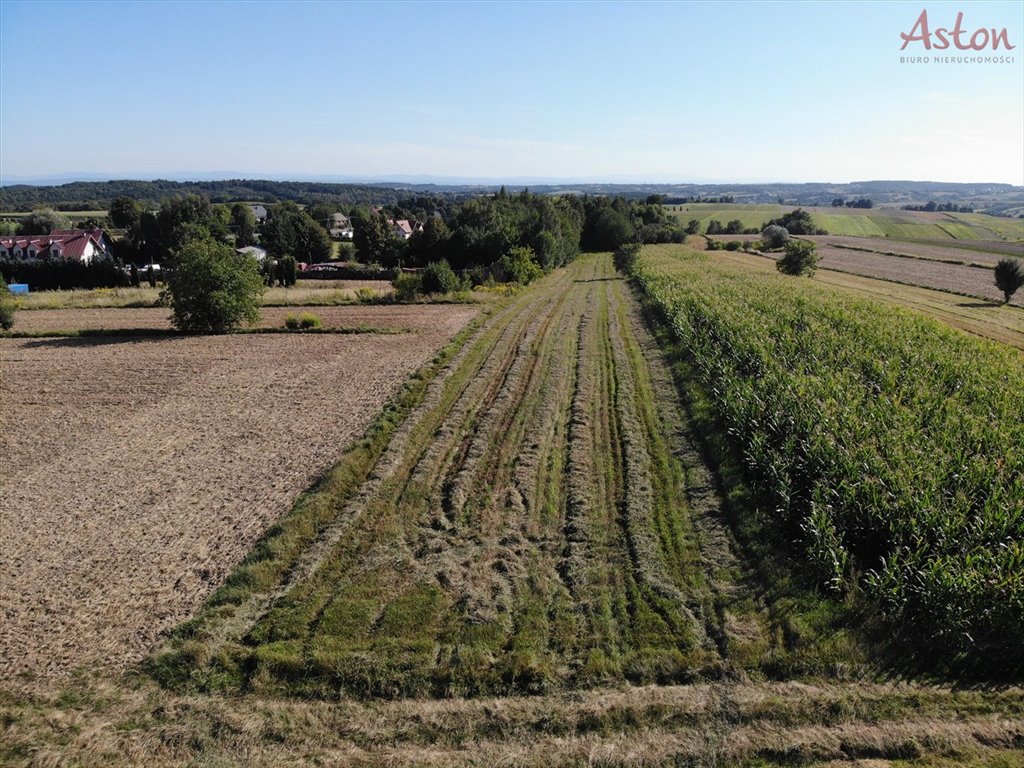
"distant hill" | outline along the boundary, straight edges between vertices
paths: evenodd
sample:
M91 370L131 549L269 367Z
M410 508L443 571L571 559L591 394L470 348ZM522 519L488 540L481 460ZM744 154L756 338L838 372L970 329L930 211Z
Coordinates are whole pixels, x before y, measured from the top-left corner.
M429 194L458 199L497 191L498 184L445 184L416 182L348 183L233 179L201 181L140 180L81 181L51 186L20 184L0 187L0 211L24 211L44 205L64 210L105 210L116 196L128 196L155 207L169 197L192 193L205 195L215 202L256 201L269 203L288 200L303 204L326 202L348 205L391 204L411 194ZM835 199L870 198L875 205L895 206L932 201L972 206L975 210L996 215L1024 216L1024 187L1005 184L878 180L847 183L703 184L649 184L555 183L528 186L533 192L552 194L620 195L633 198L662 195L668 203L699 199L730 197L736 203L782 203L788 205L827 206ZM525 185L507 184L508 191L519 191Z

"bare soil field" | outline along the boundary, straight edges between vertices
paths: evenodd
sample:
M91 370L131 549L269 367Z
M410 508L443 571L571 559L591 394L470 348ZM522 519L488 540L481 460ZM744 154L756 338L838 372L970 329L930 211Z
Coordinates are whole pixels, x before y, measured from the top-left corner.
M931 243L903 242L880 238L870 238L826 235L828 236L801 236L801 238L813 241L820 247L831 245L844 246L849 249L856 249L940 261L946 261L962 264L977 264L994 267L1004 256L1014 256L1024 259L1024 245L992 241L979 241Z
M81 667L106 668L127 665L143 657L163 632L191 615L266 530L367 426L398 386L476 313L476 307L342 307L330 322L410 327L418 332L398 335L243 335L211 337L0 340L0 453L4 458L0 497L0 678L23 674L46 679ZM156 327L165 322L166 310L97 310L114 327ZM18 319L38 318L39 326L100 327L89 311L27 312ZM265 322L277 324L287 310L269 311Z
M454 334L478 309L472 305L349 305L345 306L299 308L289 307L263 307L259 327L283 328L286 316L311 313L319 317L327 328L366 326ZM99 308L95 309L62 309L21 312L16 315L15 330L28 332L96 329L120 330L133 329L170 329L169 310L165 308Z
M972 266L896 256L827 246L817 249L821 256L820 267L945 291L973 296L1001 303L1004 297L994 284L994 275L992 270ZM1024 296L1019 293L1010 302L1018 306L1024 305Z

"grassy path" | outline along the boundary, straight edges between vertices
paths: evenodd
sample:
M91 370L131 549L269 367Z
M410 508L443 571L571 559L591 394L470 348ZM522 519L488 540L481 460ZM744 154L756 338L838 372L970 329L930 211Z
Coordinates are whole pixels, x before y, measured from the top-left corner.
M671 384L629 291L606 255L586 258L551 275L493 313L431 383L421 403L395 433L364 482L324 514L329 519L266 589L253 591L239 606L221 600L182 633L163 662L193 666L187 676L206 685L325 696L480 695L545 691L609 681L662 682L689 680L722 663L724 629L689 508L688 476L700 463L695 452L680 453L681 422ZM729 558L729 540L715 541L716 558ZM704 501L715 492L704 481L695 493ZM701 503L703 517L717 515L717 505Z

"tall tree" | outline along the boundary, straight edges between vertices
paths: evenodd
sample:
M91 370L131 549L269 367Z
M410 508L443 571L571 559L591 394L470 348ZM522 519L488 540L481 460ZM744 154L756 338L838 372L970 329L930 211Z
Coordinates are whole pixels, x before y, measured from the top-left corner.
M256 219L251 207L242 203L235 203L231 209L231 226L236 238L236 247L245 247L255 244L256 226Z

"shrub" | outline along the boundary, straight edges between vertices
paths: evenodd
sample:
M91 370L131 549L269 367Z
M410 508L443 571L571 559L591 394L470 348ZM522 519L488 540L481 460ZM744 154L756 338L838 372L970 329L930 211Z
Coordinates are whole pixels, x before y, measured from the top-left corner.
M290 330L295 330L299 329L300 325L299 319L295 314L289 313L285 318L284 323L285 327Z
M1024 285L1024 263L1017 259L1011 258L1006 258L999 261L995 269L995 286L1004 293L1005 301L1007 304L1015 292Z
M181 331L222 333L244 322L256 322L260 316L260 299L265 288L256 260L236 254L230 246L210 240L196 240L186 244L177 255L174 268L166 277L165 293L172 310L172 323Z
M421 286L422 291L429 294L444 294L456 292L461 289L461 282L447 261L443 260L428 264L422 273Z
M631 274L641 250L641 245L637 243L627 243L616 250L613 257L616 268L628 275Z
M9 292L7 284L0 274L0 329L9 330L14 326L14 319L15 303L12 294Z
M811 276L816 269L819 258L814 244L808 241L790 240L786 245L786 254L775 263L778 271L784 274L798 276Z
M741 242L733 240L734 241L728 241L725 245L725 249L729 251L735 251L739 250L741 246Z
M394 286L396 299L400 301L415 301L423 294L423 284L421 275L417 274L401 273L395 279L392 284Z
M378 293L374 289L363 287L361 287L355 290L355 297L359 303L366 304L375 303L379 297Z
M767 249L780 248L784 246L789 239L789 231L784 227L772 224L766 227L761 234L763 247Z
M303 313L299 318L298 323L300 329L318 329L322 327L322 321L318 316L312 313Z
M533 250L527 247L515 247L502 256L499 262L499 267L504 276L505 281L526 285L543 275L543 271L536 260Z

